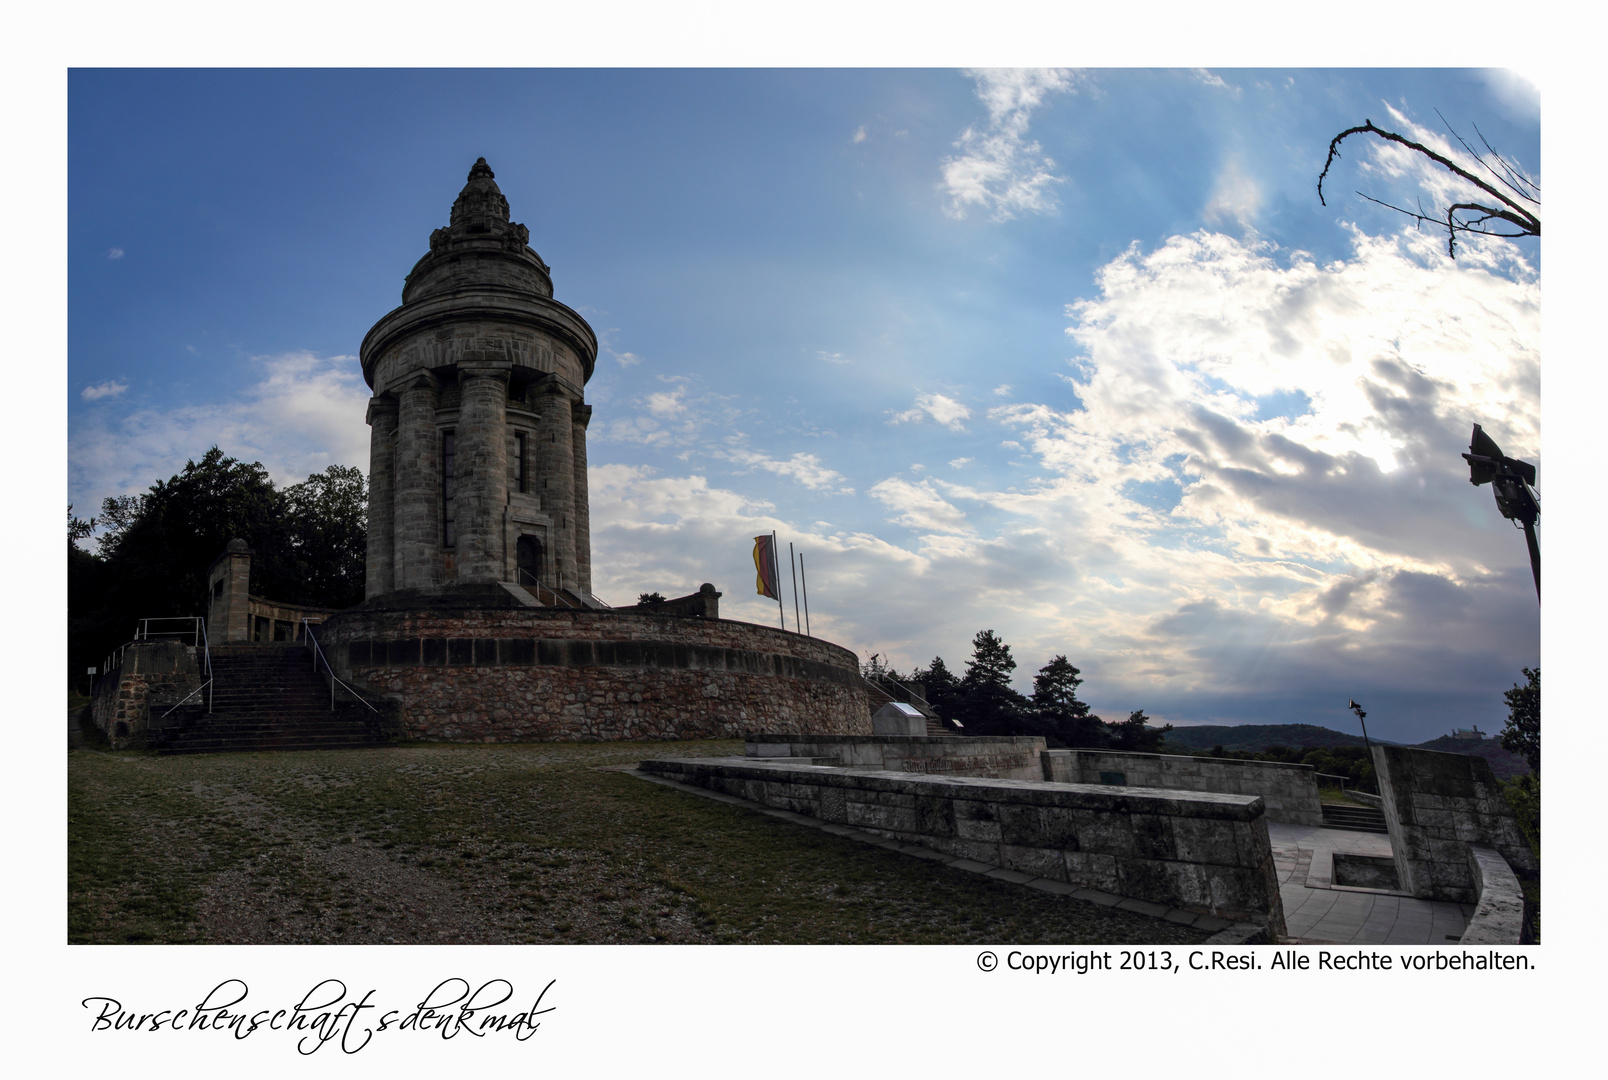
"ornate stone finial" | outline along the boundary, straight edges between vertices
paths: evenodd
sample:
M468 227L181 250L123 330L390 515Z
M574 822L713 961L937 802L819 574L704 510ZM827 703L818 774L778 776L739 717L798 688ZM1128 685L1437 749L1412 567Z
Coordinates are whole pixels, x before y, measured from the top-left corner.
M493 172L482 156L471 169L467 181L451 210L450 223L452 227L467 226L471 232L492 231L497 225L509 223L510 212L508 203L495 182Z

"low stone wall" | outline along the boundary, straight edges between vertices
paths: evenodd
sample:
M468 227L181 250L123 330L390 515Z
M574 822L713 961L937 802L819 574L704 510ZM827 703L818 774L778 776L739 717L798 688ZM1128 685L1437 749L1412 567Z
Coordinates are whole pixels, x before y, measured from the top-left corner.
M745 758L642 761L638 769L728 794L1026 874L1173 907L1266 926L1272 934L1283 935L1285 927L1262 801L1233 795L857 770Z
M745 756L753 758L805 758L828 759L839 766L916 773L971 776L1034 781L1044 776L1039 760L1047 745L1042 737L1008 736L989 737L863 736L793 735L783 733L762 733L746 737Z
M1192 791L1261 796L1270 821L1316 826L1322 826L1321 805L1313 766L1234 759L1213 759L1157 754L1075 749L1044 751L1042 778L1067 783L1112 784Z
M1524 944L1525 900L1519 881L1506 861L1497 850L1484 845L1472 844L1468 846L1469 867L1478 898L1476 909L1459 943L1469 945Z
M1401 889L1419 898L1464 903L1478 903L1479 891L1470 863L1469 844L1481 844L1496 849L1515 872L1528 876L1538 873L1538 863L1520 831L1487 761L1474 756L1375 744L1373 758Z
M399 701L406 738L473 742L712 738L737 738L758 729L806 733L869 734L871 725L855 654L831 642L737 621L649 614L628 610L588 611L552 608L436 607L403 610L353 608L332 617L317 631L321 645L343 680Z
M174 641L142 641L130 643L123 648L119 665L100 676L91 705L91 715L96 726L105 732L114 749L145 745L154 705L159 711L175 703L202 683L193 648Z

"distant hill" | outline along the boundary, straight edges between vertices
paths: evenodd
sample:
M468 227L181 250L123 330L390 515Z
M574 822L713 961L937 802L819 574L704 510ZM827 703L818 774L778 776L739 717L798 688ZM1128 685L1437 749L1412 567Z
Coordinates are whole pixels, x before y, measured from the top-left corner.
M1421 749L1478 756L1487 759L1497 779L1505 780L1529 773L1530 769L1523 757L1503 749L1498 738L1483 739L1459 738L1451 736L1444 736L1418 745Z
M1213 725L1176 727L1166 735L1167 744L1197 750L1210 750L1220 744L1225 750L1259 752L1275 745L1294 747L1322 747L1363 746L1365 741L1360 737L1309 724L1285 724L1281 725Z
M1176 727L1166 735L1167 748L1189 751L1208 751L1220 744L1227 751L1262 752L1275 745L1316 748L1325 747L1364 746L1364 740L1359 736L1307 724L1216 726L1215 725ZM1467 754L1486 758L1498 779L1507 779L1530 772L1524 759L1503 749L1499 739L1458 738L1448 735L1419 744L1415 748L1443 752ZM1393 745L1402 745L1389 740L1376 739L1372 741Z

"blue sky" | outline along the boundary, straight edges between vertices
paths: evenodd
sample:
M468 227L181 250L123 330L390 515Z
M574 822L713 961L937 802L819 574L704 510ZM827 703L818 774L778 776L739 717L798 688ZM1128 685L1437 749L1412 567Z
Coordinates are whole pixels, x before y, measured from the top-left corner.
M1368 706L1371 733L1414 742L1469 723L1500 727L1503 691L1539 660L1539 620L1523 543L1457 457L1477 420L1513 455L1540 462L1540 258L1536 241L1471 244L1451 262L1441 237L1355 195L1432 204L1452 189L1413 159L1352 139L1319 205L1314 185L1330 136L1366 118L1427 140L1475 130L1539 179L1539 108L1531 85L1511 73L1449 70L1129 70L969 72L909 70L244 71L75 70L68 79L68 486L79 514L170 474L214 443L292 483L333 462L366 466L365 390L354 357L366 329L399 302L401 282L482 154L568 303L600 333L590 450L596 591L613 602L715 582L731 617L775 621L751 589L750 536L773 529L807 554L814 631L906 669L937 655L961 669L975 631L991 627L1016 649L1021 687L1057 652L1084 669L1083 697L1111 720L1137 708L1172 723L1316 723L1352 731L1347 696Z

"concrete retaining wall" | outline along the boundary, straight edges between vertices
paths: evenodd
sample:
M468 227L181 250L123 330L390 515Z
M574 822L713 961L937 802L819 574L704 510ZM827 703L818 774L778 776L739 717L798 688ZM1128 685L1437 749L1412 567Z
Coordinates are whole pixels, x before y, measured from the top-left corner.
M638 764L641 770L951 854L1045 878L1159 904L1267 926L1272 934L1283 935L1285 927L1262 801L1244 796L903 773L794 765L757 759L648 760Z
M1488 763L1480 757L1376 744L1372 754L1401 888L1419 898L1477 904L1480 892L1470 863L1469 845L1476 844L1494 848L1515 872L1528 876L1538 873L1538 863L1520 831Z
M708 738L739 738L754 730L870 735L871 723L855 654L830 642L738 621L668 616L618 610L596 612L553 608L368 609L366 605L332 616L319 631L320 643L343 679L399 701L406 738L474 742Z
M1093 784L1107 783L1175 790L1261 796L1268 821L1322 826L1321 806L1313 766L1234 759L1208 759L1168 755L1074 749L1070 750L1046 750L1042 758L1044 779L1058 782Z
M1494 849L1485 845L1473 844L1468 846L1469 868L1478 898L1476 909L1460 940L1461 944L1495 945L1523 943L1525 919L1525 901L1521 886L1505 859Z
M747 736L745 754L752 758L805 758L828 759L840 766L915 773L972 776L1031 781L1043 778L1040 756L1047 745L1042 737L971 737L790 735L783 733L766 733Z

